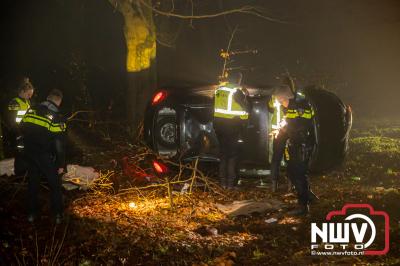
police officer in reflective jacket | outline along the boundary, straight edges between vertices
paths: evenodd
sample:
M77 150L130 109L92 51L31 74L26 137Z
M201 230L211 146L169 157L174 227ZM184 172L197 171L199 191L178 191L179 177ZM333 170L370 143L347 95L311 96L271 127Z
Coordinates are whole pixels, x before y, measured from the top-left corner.
M59 107L62 101L63 96L60 90L54 89L49 94L46 101L28 110L21 122L21 128L24 140L25 150L25 155L28 165L28 185L29 213L28 220L33 223L39 214L38 199L40 180L41 175L46 176L51 192L51 202L52 210L56 223L61 223L63 216L62 196L60 174L64 172L65 166L65 158L64 137L66 128L65 121L59 113Z
M239 86L231 84L226 85L221 85L215 90L214 107L214 128L218 139L220 151L219 160L220 158L219 172L220 184L225 188L231 189L235 187L236 179L236 170L239 152L239 139L244 126L247 122L248 118L248 105L246 97L246 91Z
M284 108L284 117L286 121L286 125L280 129L278 136L279 140L279 147L273 150L279 155L283 153L284 145L286 142L285 159L287 162L287 173L290 180L294 185L297 192L299 207L290 212L291 215L303 215L309 213L310 196L314 195L310 192L308 179L309 161L315 138L313 128L313 123L314 111L310 103L302 93L293 93L289 86L281 86L276 89L274 95L278 101Z
M14 98L10 101L8 106L10 125L14 125L14 127L20 123L27 110L29 109L31 104L30 100L33 95L34 91L34 87L32 85L28 77L23 77L20 81L18 87L18 96Z
M14 168L17 175L23 174L26 170L23 158L21 154L23 148L23 144L21 134L19 127L21 121L26 112L31 106L30 100L34 92L34 88L30 81L28 77L24 77L19 80L18 89L18 96L14 98L9 102L6 114L5 121L5 128L6 152L7 152L6 156L15 157L15 163Z

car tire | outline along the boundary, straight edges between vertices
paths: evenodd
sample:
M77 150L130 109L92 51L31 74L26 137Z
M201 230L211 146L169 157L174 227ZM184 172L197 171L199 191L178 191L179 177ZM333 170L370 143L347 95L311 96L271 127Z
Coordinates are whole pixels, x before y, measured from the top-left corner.
M167 148L176 148L177 146L177 127L178 129L177 121L175 116L166 116L168 117L163 117L159 119L156 124L155 129L155 133L156 141L163 146Z
M316 143L310 163L310 171L316 173L334 168L342 163L348 150L348 139L352 121L351 109L343 103L335 94L326 90L315 87L307 87L304 91L311 103L315 111L315 128Z

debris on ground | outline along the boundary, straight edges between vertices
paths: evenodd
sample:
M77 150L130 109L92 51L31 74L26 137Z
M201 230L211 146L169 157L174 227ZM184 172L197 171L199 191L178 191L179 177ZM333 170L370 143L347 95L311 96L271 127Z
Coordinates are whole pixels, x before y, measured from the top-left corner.
M374 190L375 192L380 194L395 193L399 193L399 189L395 188L389 188L379 187L375 187Z
M80 187L81 186L77 185L67 182L63 182L62 186L63 186L65 190L69 191L79 189Z
M4 175L9 176L15 175L14 174L14 163L15 159L13 158L8 158L0 161L0 176Z
M69 182L75 185L80 187L81 189L85 190L92 186L96 180L100 177L100 174L92 167L86 167L78 165L73 165L69 164L68 166L67 164L67 173L64 174L62 178L64 182Z
M265 222L269 224L272 223L274 223L278 221L278 219L274 218L268 218L270 219L266 219Z
M216 207L225 214L232 217L244 215L244 216L248 215L252 215L254 213L261 213L265 212L269 210L277 210L281 209L284 205L284 203L276 199L266 199L268 200L258 201L250 200L234 201L229 204L222 204L216 203Z

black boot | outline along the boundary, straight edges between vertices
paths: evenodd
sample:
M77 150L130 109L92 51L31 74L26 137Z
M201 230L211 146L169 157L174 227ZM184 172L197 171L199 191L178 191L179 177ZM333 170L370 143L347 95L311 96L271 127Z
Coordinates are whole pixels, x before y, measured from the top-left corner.
M230 190L231 190L235 188L235 184L234 180L228 179L226 183L226 188Z
M300 205L296 208L288 212L288 215L296 216L300 216L307 215L309 212L309 205L307 204L302 204Z
M238 185L236 178L228 178L226 184L226 188L230 190L240 190L239 186Z

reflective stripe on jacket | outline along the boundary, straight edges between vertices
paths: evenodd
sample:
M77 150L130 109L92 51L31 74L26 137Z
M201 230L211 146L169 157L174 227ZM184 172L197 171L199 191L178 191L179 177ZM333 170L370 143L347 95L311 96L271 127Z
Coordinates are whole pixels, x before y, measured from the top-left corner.
M312 108L308 109L288 109L286 114L286 118L289 119L301 118L308 119L312 119L314 115L314 112Z
M271 128L274 129L280 129L282 126L285 114L284 113L283 108L275 96L272 96L268 103L268 108L271 112L272 110L271 121Z
M313 108L311 104L305 97L300 97L303 95L299 95L301 96L294 99L290 99L288 106L285 113L285 119L287 123L286 130L288 137L293 145L304 144L308 146L312 145L314 141L314 124L313 120L314 116L314 112Z
M288 119L302 118L307 119L312 119L314 116L314 111L311 105L308 101L303 93L297 92L296 95L295 99L290 101L286 113L285 117Z
M30 109L23 118L22 121L24 123L33 124L44 128L51 132L55 133L60 132L64 132L66 128L66 124L65 123L61 123L53 122L53 116L50 114L43 116L37 115L35 110L31 109Z
M18 97L16 97L9 103L8 108L9 111L16 111L16 116L15 121L18 125L20 123L26 112L30 107L30 103L29 100L24 100Z
M214 117L224 118L231 119L236 117L240 117L240 119L244 120L248 119L248 114L246 110L234 99L234 94L239 90L236 88L232 88L221 86L215 91L214 108Z
M55 156L55 164L60 168L65 168L65 133L66 129L65 118L59 113L58 108L52 101L46 101L29 109L21 121L20 128L23 136L25 148L25 153L31 156L36 156L42 154L53 156Z

